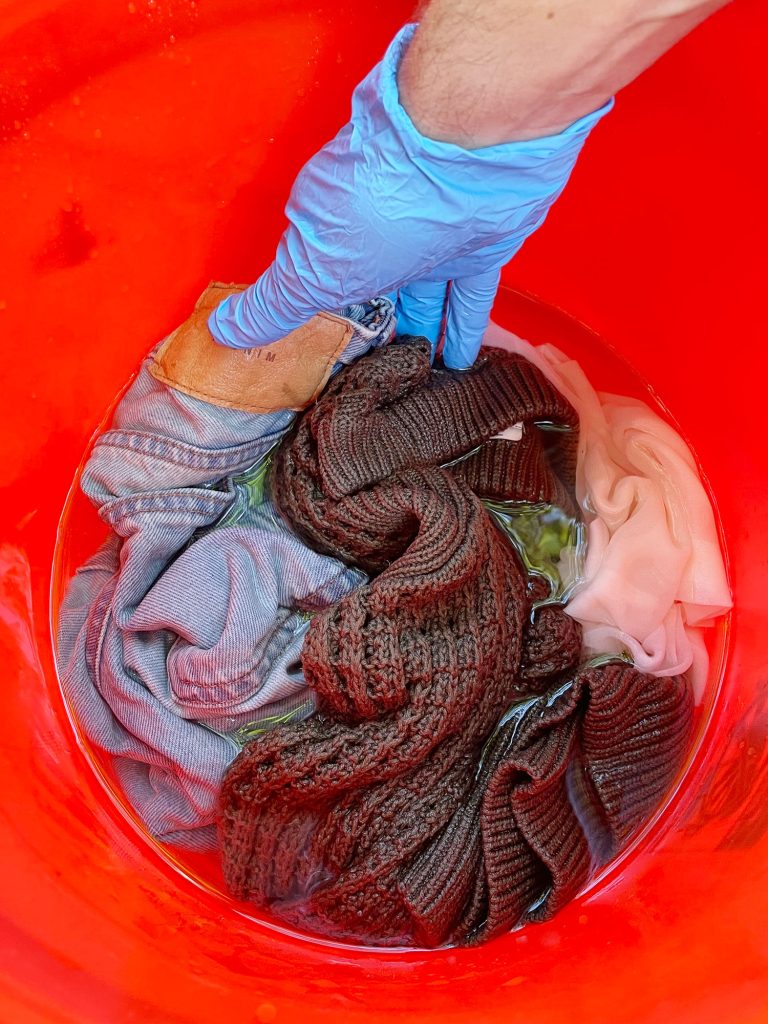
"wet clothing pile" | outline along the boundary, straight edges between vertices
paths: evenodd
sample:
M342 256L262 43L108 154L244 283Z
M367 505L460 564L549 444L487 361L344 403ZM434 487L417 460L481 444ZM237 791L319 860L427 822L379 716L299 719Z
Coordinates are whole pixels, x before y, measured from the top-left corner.
M109 756L128 803L152 837L199 851L219 850L228 889L289 923L337 938L384 945L478 943L527 920L547 919L580 890L596 867L615 855L660 803L683 763L693 721L692 687L678 672L651 676L617 657L622 649L606 642L607 659L594 663L594 622L574 616L541 574L529 570L492 509L552 507L596 529L584 497L583 392L573 393L527 353L485 347L473 369L459 373L433 367L428 341L394 335L393 305L385 298L317 317L291 335L262 349L234 351L214 345L206 326L209 313L234 287L210 286L189 320L149 355L90 454L80 483L112 535L73 579L59 615L58 656L63 688L86 742Z
M580 889L593 867L613 855L656 805L680 768L692 719L691 690L683 679L646 677L629 666L610 664L581 671L581 628L558 605L536 603L543 595L480 500L487 495L551 502L565 493L572 504L577 418L572 408L529 361L487 348L474 368L460 375L430 368L430 346L420 339L401 339L342 372L278 447L271 474L275 504L311 547L366 570L373 578L312 618L302 654L305 677L317 694L318 713L308 721L277 729L247 745L227 774L222 794L222 858L229 888L287 920L339 938L394 945L476 941L518 924L526 916L546 918ZM494 437L513 423L522 423L523 443ZM545 433L539 422L562 429Z

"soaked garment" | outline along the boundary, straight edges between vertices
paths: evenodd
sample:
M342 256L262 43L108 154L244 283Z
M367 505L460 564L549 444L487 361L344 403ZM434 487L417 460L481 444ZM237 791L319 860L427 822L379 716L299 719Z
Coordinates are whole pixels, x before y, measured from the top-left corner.
M595 868L614 857L634 831L647 820L676 775L690 736L692 720L692 690L681 677L652 677L620 663L584 671L547 695L512 707L488 744L472 791L439 837L420 854L401 883L401 891L416 924L416 933L426 946L450 942L480 943L523 922L547 920L579 892Z
M309 721L279 728L247 745L227 773L222 792L222 855L226 882L236 897L252 899L293 923L339 937L384 944L461 942L514 925L538 900L540 915L551 913L582 884L591 865L589 844L596 828L581 829L568 792L582 758L585 778L598 794L588 814L606 828L602 845L611 852L658 802L679 767L690 721L690 694L683 680L654 681L611 665L576 675L581 653L580 627L557 606L533 608L542 595L464 477L481 493L497 488L514 461L495 434L520 421L525 435L539 419L574 425L574 411L527 362L493 350L473 370L459 376L429 369L429 347L414 339L371 355L337 378L276 452L272 492L280 509L313 545L379 575L312 620L302 654L305 676L318 693L319 713ZM551 500L543 481L566 491L575 446L553 440L525 463L536 495ZM547 690L526 718L518 742L497 724L507 707ZM473 465L440 466L472 452ZM530 798L521 777L528 770L537 799ZM651 766L643 779L637 763Z
M282 513L316 550L325 551L368 570L379 571L402 552L403 538L395 535L389 542L376 526L380 510L373 486L404 470L450 464L451 476L465 481L480 497L506 496L522 484L529 490L528 500L551 500L555 491L566 504L573 504L572 490L575 477L575 442L566 429L542 443L536 421L554 421L575 432L578 420L574 410L527 360L501 352L489 353L470 370L458 373L430 368L429 347L425 339L401 338L400 343L338 376L300 423L294 442L278 451L272 488ZM524 441L496 440L497 433L514 422L524 424ZM515 475L524 462L525 476ZM518 456L522 442L526 456ZM369 518L375 529L366 529Z
M96 439L80 485L114 533L105 546L80 569L69 588L59 615L58 656L63 689L87 742L112 755L115 774L135 812L152 836L199 850L216 847L215 810L221 778L240 748L240 736L253 734L277 721L304 716L314 710L314 699L305 682L299 659L311 614L334 603L366 579L363 573L305 547L263 497L253 501L253 475L246 472L261 461L292 423L293 413L281 410L259 414L212 404L164 384L153 372L155 356L150 356L115 411L112 427ZM347 348L337 358L340 364L372 346L388 341L393 329L392 304L381 300L348 310Z
M386 539L400 536L409 523L418 523L417 537L394 567L312 622L302 655L305 675L317 693L321 712L309 721L271 733L247 746L226 777L223 794L222 842L226 882L235 894L271 904L281 916L290 918L290 903L311 893L309 925L348 938L362 928L382 927L375 940L406 940L410 928L396 889L401 866L447 821L466 793L480 747L504 708L518 694L514 672L521 653L525 579L514 552L492 524L478 500L462 484L439 470L408 470L392 488L377 488L376 494L387 507ZM314 880L318 870L331 878L318 889Z
M628 652L638 669L662 676L688 672L697 700L701 699L709 662L700 630L730 609L731 599L712 509L692 455L682 438L644 403L633 399L596 393L578 364L550 345L533 346L493 324L486 333L486 343L529 358L578 410L580 424L576 492L587 525L588 539L584 581L567 604L567 612L583 625L585 645L590 652Z

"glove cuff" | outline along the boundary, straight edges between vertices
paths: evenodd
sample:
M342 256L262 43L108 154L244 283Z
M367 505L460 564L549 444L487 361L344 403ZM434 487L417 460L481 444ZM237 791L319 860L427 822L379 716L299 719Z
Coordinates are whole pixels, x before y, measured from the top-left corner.
M457 144L431 139L420 132L401 103L397 79L400 63L418 27L418 23L409 23L404 26L393 39L382 60L358 89L353 100L353 112L357 112L355 98L370 102L368 85L374 86L382 108L404 145L413 155L420 153L430 158L448 161L455 160L457 155L481 163L503 164L512 161L516 164L523 158L553 157L562 149L579 151L589 133L602 117L612 109L614 102L613 98L597 110L582 117L559 133L530 140L515 141L474 149L467 149Z

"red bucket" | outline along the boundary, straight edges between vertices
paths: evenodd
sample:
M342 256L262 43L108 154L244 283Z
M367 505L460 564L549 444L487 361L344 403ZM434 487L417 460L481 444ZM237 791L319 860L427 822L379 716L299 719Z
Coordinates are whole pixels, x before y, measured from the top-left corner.
M761 373L767 344L764 313L768 162L766 55L768 11L758 0L735 0L620 96L615 112L594 132L563 200L508 270L494 317L519 335L568 347L593 344L581 321L611 343L652 387L698 455L719 512L736 601L705 729L679 789L642 841L551 922L522 929L479 949L398 953L330 946L273 930L179 867L135 830L78 744L57 683L49 625L67 575L99 542L95 528L56 535L63 507L90 435L150 344L183 320L208 279L253 280L275 249L288 188L302 162L346 119L352 86L379 56L412 5L341 0L0 0L0 332L4 341L2 381L3 500L0 506L0 652L5 681L0 769L0 1020L10 1024L260 1022L505 1022L626 1024L768 1021L768 674L763 646L768 628L768 480Z

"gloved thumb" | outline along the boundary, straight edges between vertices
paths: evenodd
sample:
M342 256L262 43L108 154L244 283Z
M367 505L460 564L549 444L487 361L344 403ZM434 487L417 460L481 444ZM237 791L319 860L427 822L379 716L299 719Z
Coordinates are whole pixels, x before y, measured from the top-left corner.
M468 369L475 361L487 326L500 279L500 269L454 280L449 294L443 360L447 367L455 369Z
M438 341L442 324L447 286L445 282L416 281L400 289L396 305L397 330L400 335L406 334L426 337L431 343L433 356Z

